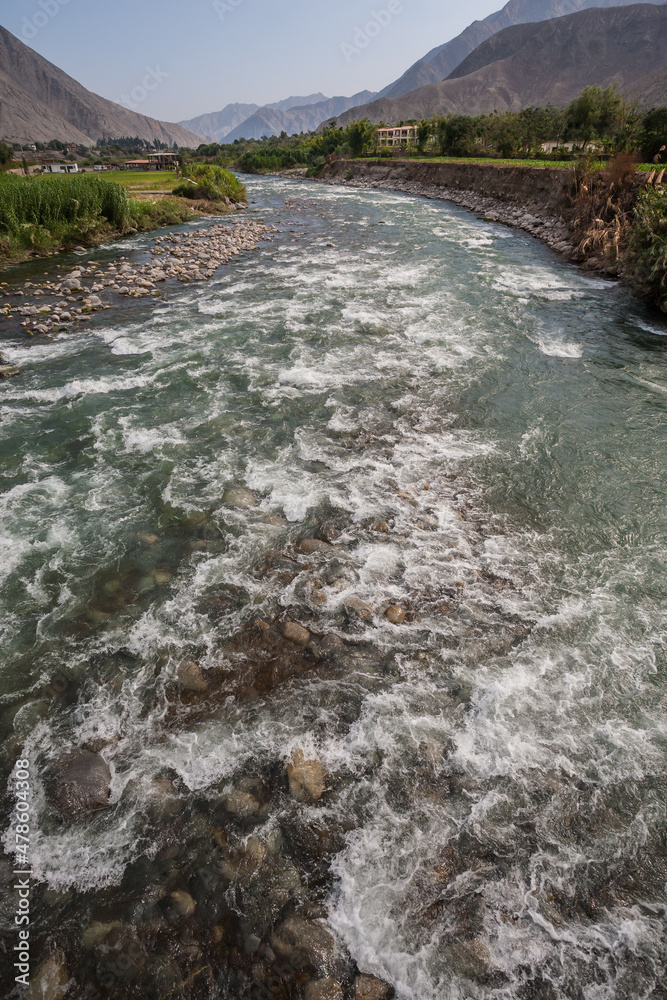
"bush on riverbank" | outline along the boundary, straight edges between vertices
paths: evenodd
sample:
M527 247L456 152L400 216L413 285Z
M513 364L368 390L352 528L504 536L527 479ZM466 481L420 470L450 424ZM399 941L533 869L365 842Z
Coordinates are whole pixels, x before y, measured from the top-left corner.
M636 294L667 312L667 190L660 188L648 188L639 194L635 208L628 241L626 256L626 280Z
M172 193L176 196L213 202L228 200L234 203L242 203L247 201L246 191L242 183L229 171L219 166L211 164L193 164L187 168L187 176L185 180L174 188Z

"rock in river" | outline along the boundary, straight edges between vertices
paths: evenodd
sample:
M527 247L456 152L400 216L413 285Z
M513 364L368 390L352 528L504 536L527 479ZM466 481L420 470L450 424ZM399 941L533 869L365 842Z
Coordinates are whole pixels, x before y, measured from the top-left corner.
M183 660L178 668L177 677L179 686L182 690L197 693L204 693L208 688L208 683L200 667L194 662L190 660Z
M304 995L304 1000L343 1000L344 996L343 990L340 984L334 979L328 977L323 979L313 980L306 984Z
M393 625L400 625L405 621L406 613L404 609L397 605L391 605L385 612L385 616Z
M290 793L298 802L312 803L320 799L326 787L326 774L320 762L315 759L306 759L304 752L299 750L294 754L293 761L287 767L287 773L289 781Z
M306 646L310 639L310 634L304 627L293 621L287 621L283 627L283 634L287 639L295 642L302 646Z
M32 977L30 985L24 995L25 1000L61 1000L66 994L69 977L64 958L61 954L56 953L42 963Z
M78 815L104 808L108 805L110 796L111 774L108 764L99 754L84 750L80 750L59 762L52 775L51 786L51 795L63 813Z
M354 986L354 1000L386 1000L393 996L393 988L387 983L371 975L361 974L356 978Z

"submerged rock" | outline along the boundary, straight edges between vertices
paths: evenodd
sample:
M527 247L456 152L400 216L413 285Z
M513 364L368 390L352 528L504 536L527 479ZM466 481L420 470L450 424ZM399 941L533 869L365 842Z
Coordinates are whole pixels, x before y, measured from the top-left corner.
M69 976L64 957L61 953L55 953L40 965L36 973L32 978L30 985L24 995L25 1000L61 1000L66 994Z
M334 979L328 977L320 980L312 980L306 984L304 995L304 1000L343 1000L344 996L342 986Z
M104 808L109 805L111 778L111 774L108 764L99 754L84 750L80 750L59 763L53 772L51 784L51 795L63 813L78 815Z
M313 554L315 553L329 550L331 547L328 543L317 539L311 538L302 540L299 546L300 551L306 554Z
M258 501L254 494L248 489L241 487L230 487L223 493L223 502L230 506L240 509L246 509L258 506Z
M310 640L310 634L304 627L293 621L287 621L283 627L283 634L286 638L299 644L299 645L306 646Z
M177 890L169 894L169 912L174 915L186 919L194 915L196 908L196 904L193 898L188 892L181 890Z
M293 916L284 921L270 939L271 948L278 957L289 960L296 969L308 969L318 972L328 972L334 963L335 944L333 936L321 925L297 916Z
M188 660L183 660L178 668L177 675L178 684L182 690L197 693L202 693L208 690L209 685L200 667L194 661Z
M320 799L326 789L326 773L320 762L315 759L306 759L304 752L299 750L294 754L293 761L287 767L290 792L293 798L300 802L307 803L312 803Z
M490 972L490 954L488 948L478 938L473 940L455 943L446 950L452 969L458 974L471 979L482 979Z
M354 986L354 1000L388 1000L393 996L394 990L389 984L371 975L361 974L356 978Z
M347 612L366 621L372 620L373 615L373 606L367 602L357 597L351 597L345 600L344 605Z

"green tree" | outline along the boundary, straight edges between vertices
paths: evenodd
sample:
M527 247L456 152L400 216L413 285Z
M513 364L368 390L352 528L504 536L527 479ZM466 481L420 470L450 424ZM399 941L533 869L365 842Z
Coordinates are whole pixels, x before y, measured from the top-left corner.
M347 128L347 140L351 153L353 157L361 156L371 143L375 134L375 126L367 118L359 122L354 122Z
M594 138L603 139L610 138L614 125L618 123L623 111L623 102L615 85L603 90L599 85L586 87L581 93L568 107L567 124L567 134L573 138L583 140L584 148Z
M667 162L667 107L658 107L651 110L645 115L641 123L642 127L639 137L639 143L642 157L645 162Z
M13 152L12 148L5 143L0 141L0 165L5 166L13 161Z
M418 126L417 133L417 147L419 152L423 154L425 151L432 133L433 129L431 121L427 119L422 119Z

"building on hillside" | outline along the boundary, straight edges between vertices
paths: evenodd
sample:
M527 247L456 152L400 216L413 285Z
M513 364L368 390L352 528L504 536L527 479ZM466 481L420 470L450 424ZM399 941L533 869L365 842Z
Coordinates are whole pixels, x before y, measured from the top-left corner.
M159 152L154 154L149 154L148 159L156 163L160 169L175 169L178 164L179 152Z
M64 145L64 152L69 155L76 155L77 151L77 143L69 143Z
M49 163L44 165L44 173L61 174L73 174L79 172L79 168L77 163Z
M379 128L377 134L379 147L403 147L416 146L418 139L418 126L414 125L410 126L402 126Z
M158 164L156 161L149 159L137 159L135 160L128 160L121 164L121 169L128 170L138 170L149 171L158 169Z

